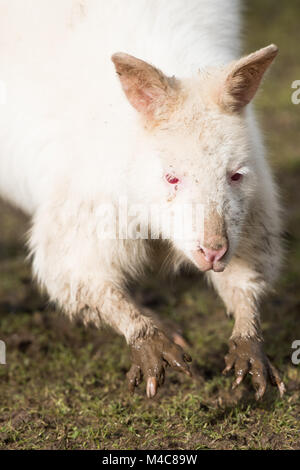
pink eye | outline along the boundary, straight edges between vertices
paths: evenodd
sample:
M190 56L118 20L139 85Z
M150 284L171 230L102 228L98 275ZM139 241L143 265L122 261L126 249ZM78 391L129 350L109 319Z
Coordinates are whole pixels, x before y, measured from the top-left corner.
M179 183L180 182L178 178L173 175L167 174L166 173L165 177L169 184L175 185Z
M233 182L239 181L241 180L243 175L242 174L237 172L238 173L233 173L235 174L231 175L231 181L235 181Z

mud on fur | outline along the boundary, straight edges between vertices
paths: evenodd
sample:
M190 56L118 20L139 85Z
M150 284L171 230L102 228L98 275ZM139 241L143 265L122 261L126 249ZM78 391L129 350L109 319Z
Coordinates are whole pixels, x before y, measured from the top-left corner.
M190 375L190 356L157 326L156 322L131 299L125 287L127 278L139 274L152 257L147 240L103 240L98 237L97 209L107 203L117 206L119 195L126 195L130 204L163 205L163 221L180 204L199 203L204 206L204 234L187 245L184 240L172 239L168 262L171 272L183 264L192 264L205 273L235 319L225 371L235 370L234 387L240 384L247 373L251 373L257 399L264 395L268 383L277 386L282 396L284 386L278 373L264 353L260 322L261 299L277 277L281 262L280 211L275 184L264 156L264 147L251 104L265 73L279 51L273 44L240 59L239 23L239 2L218 0L152 0L150 10L148 0L105 1L81 0L79 10L77 0L56 0L44 3L33 13L17 0L11 0L0 17L1 56L0 75L8 85L8 98L1 116L0 192L3 197L22 209L33 218L29 240L34 276L49 295L70 317L79 316L99 327L103 321L124 336L132 352L132 366L128 374L130 389L134 389L145 378L148 397L153 397L163 382L167 366ZM163 224L159 236L164 239L166 229Z

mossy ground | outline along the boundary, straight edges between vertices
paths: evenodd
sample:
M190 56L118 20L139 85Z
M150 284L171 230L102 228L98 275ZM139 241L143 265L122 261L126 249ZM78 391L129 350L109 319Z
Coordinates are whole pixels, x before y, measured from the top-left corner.
M232 324L226 317L222 304L201 278L186 275L171 282L150 280L139 289L139 296L166 320L171 320L181 326L190 345L190 351L194 359L194 380L169 372L165 386L155 400L147 401L142 388L132 398L126 391L125 374L129 366L129 356L124 340L108 330L100 331L71 323L51 308L37 292L31 281L29 265L24 262L26 256L22 236L28 226L28 220L3 204L0 208L0 338L7 344L7 366L0 365L0 448L13 449L300 449L300 367L291 363L291 343L300 337L299 315L300 305L300 151L298 131L300 127L300 107L291 103L291 83L300 77L299 51L300 35L299 23L300 5L299 1L251 0L245 14L245 52L275 42L280 46L280 54L256 101L260 119L265 130L271 160L281 187L285 210L288 252L285 267L275 294L264 303L262 310L267 352L283 373L287 389L287 395L281 400L275 390L269 390L262 403L255 403L249 380L235 392L231 392L231 380L221 375Z

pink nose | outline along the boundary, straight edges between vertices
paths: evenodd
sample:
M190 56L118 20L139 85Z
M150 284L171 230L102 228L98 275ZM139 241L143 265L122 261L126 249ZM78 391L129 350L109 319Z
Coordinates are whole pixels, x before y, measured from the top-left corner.
M205 248L207 247L200 246L200 250L203 254L205 258L208 262L213 263L220 260L225 254L227 251L228 247L225 245L217 249Z

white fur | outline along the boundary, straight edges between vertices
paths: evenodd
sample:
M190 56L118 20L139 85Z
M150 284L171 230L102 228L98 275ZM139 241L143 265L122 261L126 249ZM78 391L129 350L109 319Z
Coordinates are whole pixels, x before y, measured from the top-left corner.
M209 81L208 67L222 66L239 57L240 49L239 31L240 25L238 0L75 0L2 0L0 4L0 78L7 86L7 101L0 112L0 194L34 217L30 243L33 259L34 272L51 297L71 315L79 313L98 324L101 318L124 334L128 341L151 328L151 323L123 293L124 272L135 276L149 257L147 244L141 241L99 241L97 234L97 207L106 202L117 204L118 195L126 194L130 202L159 203L167 199L167 190L161 181L164 170L171 162L179 174L188 174L185 187L174 202L197 200L206 204L213 201L223 207L226 200L229 208L226 217L231 250L231 261L223 273L211 273L211 277L229 309L240 310L233 299L235 290L245 293L245 303L249 302L247 326L241 328L243 335L251 334L252 317L258 315L253 301L273 278L279 263L279 217L273 182L264 158L260 135L251 110L242 118L220 113L201 102L193 121L194 104ZM148 135L142 127L136 112L126 100L110 58L119 49L154 64L168 75L182 78L189 94L180 115L167 125L169 130ZM226 186L226 170L243 166L245 182L242 208L240 201ZM257 241L263 223L272 234L269 250ZM177 259L186 260L190 257L184 246L175 242ZM183 114L190 117L189 131L182 128ZM254 218L254 226L246 221L250 210ZM194 86L188 81L191 76L197 77ZM196 138L200 128L202 137L200 143ZM259 277L255 270L259 260ZM239 224L230 223L239 217Z

